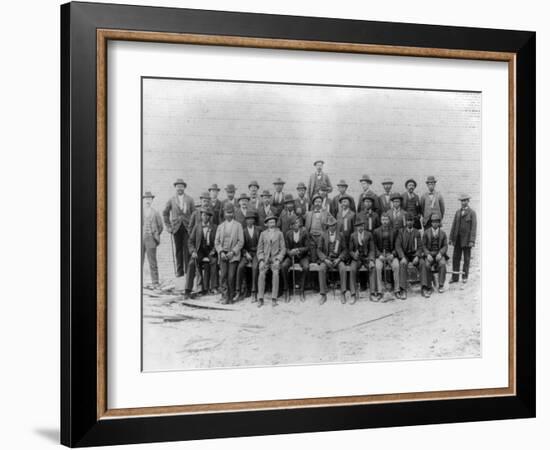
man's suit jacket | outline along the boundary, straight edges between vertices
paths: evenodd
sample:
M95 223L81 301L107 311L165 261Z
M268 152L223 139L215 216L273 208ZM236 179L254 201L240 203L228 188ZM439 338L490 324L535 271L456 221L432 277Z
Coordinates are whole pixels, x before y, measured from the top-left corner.
M461 213L462 209L459 209L455 214L450 234L450 240L455 246L460 236L460 245L465 248L469 244L475 244L477 224L476 212L469 207L465 210L465 215L461 218ZM464 221L467 226L461 225L461 221Z
M287 209L283 209L283 210L279 216L277 224L278 228L282 231L283 235L286 236L286 232L290 229L291 225L291 223L297 216L295 212L293 211L289 212Z
M395 230L400 230L400 229L405 227L406 225L406 214L405 210L401 207L398 212L392 208L386 212L389 215L392 226Z
M363 241L362 245L359 245L359 234L357 230L352 233L349 242L349 250L351 258L356 261L362 261L366 259L370 260L374 260L375 256L375 246L373 234L366 230L363 233ZM355 255L356 251L359 254Z
M366 230L373 233L375 229L379 227L381 224L379 215L371 209L369 213L365 210L364 210L358 214L359 219L363 221Z
M221 201L220 219L219 222L222 223L225 219L224 214L224 210L226 203L232 203L236 210L239 206L238 201L235 197L232 201L227 198Z
M307 256L309 249L309 236L307 232L303 226L299 230L299 236L297 244L294 240L294 230L289 230L285 235L285 243L287 252L291 250L295 249L299 250L299 254L295 256L296 260Z
M415 217L420 215L422 211L421 212L420 201L420 197L414 191L411 198L414 199L414 207L410 209L408 207L409 196L409 192L407 191L402 194L402 201L401 208L406 211L404 212L409 212L414 213Z
M378 196L379 208L380 208L379 212L382 213L388 211L392 206L392 202L390 199L391 194L392 196L392 192L390 192L386 198L386 193L384 190L384 193Z
M260 235L262 231L260 227L254 225L254 229L252 237L250 235L247 226L243 228L244 243L242 251L246 251L253 256L257 253L257 248Z
M319 186L325 184L327 187L329 193L333 192L333 187L330 180L329 175L321 171L321 177L319 181L317 178L317 172L311 174L309 179L308 186L307 194L309 199L312 199L313 195L318 192L314 192L315 188L315 185Z
M206 249L202 248L203 228L202 223L198 221L192 229L190 235L188 242L189 252L192 253L196 251L199 254L209 252L213 250L215 251L216 225L209 223L208 227L210 231L208 237L208 242L206 242L207 247Z
M269 208L269 212L270 213L266 214L264 205L261 205L259 209L257 210L258 216L258 221L257 225L259 226L262 231L267 228L264 222L267 216L271 215L275 215L275 212L271 206Z
M322 228L322 232L326 231L327 227L328 217L332 215L327 211L321 210L320 213L321 224ZM305 221L305 226L307 232L311 233L312 218L315 211L311 210L306 214Z
M274 191L272 198L271 206L274 213L277 217L279 216L284 208L284 199L285 193L283 192L280 193L280 199L278 199L279 193L275 192Z
M163 226L162 219L158 211L151 207L151 235L147 236L143 235L143 242L146 248L156 248L160 243L160 235L163 230ZM142 228L143 230L145 218L142 214Z
M433 199L431 200L428 192L424 193L420 199L420 208L422 213L423 219L423 224L425 227L432 214L437 213L443 221L445 210L445 206L443 197L438 191L434 191Z
M237 225L233 227L231 234L230 244L229 246L234 255L230 262L234 262L240 260L242 246L244 245L244 240L243 229L241 225L234 220L230 223ZM224 221L217 227L215 239L215 247L219 257L223 249L222 245L223 243L223 238L225 231L226 227L230 226L228 221Z
M379 199L377 194L370 188L365 191L361 192L358 198L357 203L357 209L359 212L363 211L365 207L364 205L364 201L363 200L365 196L369 195L373 197L373 201L372 208L375 212L379 212L380 210Z
M211 201L211 206L213 214L212 218L211 220L213 224L217 225L222 221L221 216L222 207L222 203L217 197L215 201Z
M356 214L353 211L349 210L344 218L341 211L337 213L336 217L338 224L338 230L346 240L346 244L349 237L353 232Z
M243 212L243 211L240 206L236 208L235 209L234 219L240 223L243 227L243 228L246 227L246 220L245 222L246 213L253 210L249 208L247 208L246 212Z
M400 229L397 235L395 247L397 252L397 254L400 259L408 255L413 255L419 258L422 254L423 248L422 238L419 230L413 227L410 232L406 227L401 229Z
M300 216L305 217L305 214L309 211L310 207L310 203L308 198L305 196L302 198L299 197L294 200L295 204L295 208L296 214Z
M329 211L330 210L331 214L335 217L340 209L339 198L340 200L341 195L339 192L338 194L334 196L331 200L330 207ZM349 207L351 211L356 212L356 207L354 199L350 196L350 205Z
M248 208L249 206L250 210L256 210L262 205L262 201L260 197L258 196L254 199L251 197L248 203Z
M283 234L278 228L274 228L273 239L271 242L269 238L269 230L267 229L262 232L259 237L257 255L258 260L266 262L272 262L276 259L280 262L282 261L286 252L285 241Z
M195 204L192 198L184 193L183 202L186 207L186 211L185 213L178 203L178 196L176 195L172 197L168 201L164 210L163 211L163 218L166 225L172 229L172 233L176 233L182 226L189 232L189 223L194 210L195 210Z
M424 257L430 254L434 256L439 253L446 258L448 258L447 253L448 246L446 233L439 227L438 234L438 252L431 252L432 244L432 240L434 239L433 228L429 227L431 228L426 229L422 238L423 250Z
M347 246L345 240L338 231L335 231L336 239L335 247L333 253L329 253L329 247L330 239L329 232L327 231L321 235L321 239L318 247L317 248L317 254L320 261L322 262L326 259L330 259L330 260L338 258L342 261L348 260L348 253Z
M374 234L375 250L375 257L380 256L383 252L383 244L382 233L383 227L381 226L374 230L373 236ZM389 233L390 241L390 250L392 255L396 256L397 252L395 250L395 243L397 234L397 230L393 229L391 226L388 228L390 235Z

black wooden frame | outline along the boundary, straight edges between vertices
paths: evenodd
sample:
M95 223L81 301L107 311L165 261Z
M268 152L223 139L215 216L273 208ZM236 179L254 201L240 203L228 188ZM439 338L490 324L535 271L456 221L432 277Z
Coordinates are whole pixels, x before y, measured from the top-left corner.
M83 446L338 430L376 427L534 417L535 413L535 142L535 32L530 32L303 17L87 3L70 3L61 6L61 371L61 443L70 446ZM517 267L516 345L517 350L516 379L517 395L512 396L317 407L107 419L97 419L97 318L96 153L96 32L98 28L270 38L504 52L516 53L516 163L517 211L516 229L517 243L516 261L531 261Z

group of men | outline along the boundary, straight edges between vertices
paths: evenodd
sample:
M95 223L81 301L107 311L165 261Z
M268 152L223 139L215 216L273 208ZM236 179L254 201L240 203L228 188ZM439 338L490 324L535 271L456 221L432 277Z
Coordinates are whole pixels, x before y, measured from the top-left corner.
M443 292L445 282L448 244L454 245L451 283L468 279L471 251L476 239L476 213L469 206L470 197L464 194L459 197L462 206L455 213L449 237L440 227L446 209L443 197L435 188L437 181L432 175L426 178L427 191L420 197L415 191L418 185L414 179L407 179L404 193L392 192L393 181L387 178L382 181L384 192L377 196L372 189L372 179L366 174L359 179L362 190L356 202L347 192L348 184L342 179L337 185L338 194L328 198L333 189L329 176L323 170L324 161L314 162L316 170L310 177L308 185L298 182L296 197L284 191L285 181L278 177L273 183L274 191L261 190L258 181L250 181L247 192L237 196L234 184L226 185L224 201L218 198L220 188L214 183L200 197L200 208L185 191L187 185L182 178L174 182L175 194L167 203L161 215L150 206L155 196L149 191L143 195L143 226L142 265L147 254L153 286L159 285L156 251L164 225L172 236L176 276L187 274L184 298L194 297L192 290L197 270L202 277L202 294L221 293L223 303L231 303L249 296L261 307L264 303L267 273L272 273L271 302L276 306L279 293L279 279L282 274L284 302L290 300L289 286L295 288L297 275L300 299L305 301L305 282L312 263L317 266L321 305L327 301L327 273L339 273L341 303L354 304L358 295L358 274L361 269L367 272L371 301L381 301L386 284L392 283L395 297L403 300L407 297L409 270L414 267L419 271L422 296L428 297L432 294L434 281L433 273L437 273L437 290ZM246 276L246 268L251 268L251 277ZM462 272L459 266L463 258Z

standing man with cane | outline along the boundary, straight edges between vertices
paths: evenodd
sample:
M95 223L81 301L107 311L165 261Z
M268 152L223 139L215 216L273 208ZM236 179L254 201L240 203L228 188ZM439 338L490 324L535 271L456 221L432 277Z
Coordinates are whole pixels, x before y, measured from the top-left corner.
M163 212L163 216L167 231L172 234L175 248L176 258L176 276L181 277L186 273L189 263L189 251L188 247L189 227L190 219L195 207L193 199L184 193L187 185L181 178L174 182L176 193L167 203Z

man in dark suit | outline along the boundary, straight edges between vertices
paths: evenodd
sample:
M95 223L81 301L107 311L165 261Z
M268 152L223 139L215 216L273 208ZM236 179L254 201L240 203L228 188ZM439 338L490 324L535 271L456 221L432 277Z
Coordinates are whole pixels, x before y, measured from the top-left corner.
M461 203L461 207L455 214L450 234L450 239L451 245L454 245L453 256L453 273L451 282L458 282L459 278L460 262L463 254L464 256L462 282L466 283L468 278L472 248L475 244L477 225L476 212L469 207L470 195L462 194L459 198Z
M262 203L261 207L257 210L258 216L258 225L262 232L266 227L264 223L267 216L276 215L271 205L272 196L269 190L263 190L261 195Z
M213 213L211 209L207 208L202 208L199 210L200 218L191 231L189 242L189 250L191 257L188 274L186 281L185 288L184 299L188 299L194 297L191 293L197 267L200 272L202 277L202 295L208 294L209 289L212 293L217 286L217 260L216 251L214 245L216 230L216 226L210 223ZM208 258L208 262L202 260Z
M284 201L284 208L279 216L277 225L285 237L297 215L294 210L294 199L292 194L285 194Z
M357 216L364 224L365 229L371 233L380 226L380 217L378 213L373 210L373 206L375 201L375 197L371 194L363 196L363 207L361 212L357 213Z
M397 193L393 193L391 196L392 207L387 211L386 211L390 218L392 227L396 230L400 230L406 226L406 213L402 207L402 196Z
M405 182L406 191L402 195L402 207L406 213L411 213L414 218L414 226L417 230L422 228L420 218L421 214L420 197L413 191L416 189L417 185L416 181L411 178Z
M369 175L365 174L359 180L361 185L362 191L358 198L357 204L358 212L361 212L364 207L364 203L363 198L370 195L373 199L373 203L372 208L375 212L379 212L380 208L378 200L378 197L375 192L371 189L372 181Z
M241 193L238 199L238 206L235 210L235 220L240 223L243 228L246 226L245 219L249 209L249 203L250 197L245 193Z
M217 226L220 222L221 219L222 203L218 198L219 192L220 190L217 184L213 183L208 190L210 195L211 203L211 207L213 215L211 220L213 224Z
M378 198L379 202L380 210L379 212L382 213L388 211L392 206L391 197L392 193L393 181L389 178L385 178L381 183L383 187L384 191Z
M189 263L189 258L188 239L190 230L189 227L190 219L195 209L195 205L193 199L184 193L187 185L182 179L178 179L173 183L177 193L167 202L163 212L163 218L168 232L172 234L175 247L176 257L176 276L181 277L187 272Z
M310 202L306 195L306 187L304 183L300 182L297 186L297 197L295 200L295 211L298 216L302 216L302 218L305 218L305 214L310 210Z
M420 204L422 215L423 224L424 228L428 228L431 226L429 220L432 214L438 214L441 218L443 220L445 212L445 205L443 197L441 193L435 190L435 186L437 181L434 176L428 176L426 180L428 191L421 196L420 200Z
M345 243L337 229L337 223L336 219L329 215L327 225L328 229L321 237L319 246L317 252L320 263L318 272L321 298L319 302L322 306L327 300L326 294L327 290L327 271L338 269L340 275L341 299L342 303L346 303L347 283L345 262L349 259Z
M332 192L333 188L328 174L323 172L324 160L316 160L313 165L317 170L310 177L308 185L308 196L311 200L314 195L318 195L321 185L326 185L328 193Z
M385 288L382 276L382 271L384 271L386 265L390 266L393 274L393 278L394 292L397 297L399 290L399 261L396 257L397 253L395 249L396 231L391 225L391 220L387 212L381 215L381 226L374 231L375 253L376 259L375 264L377 280L376 292L370 299L374 301L379 301L383 296L382 290Z
M398 297L403 300L407 299L408 279L408 269L410 263L418 267L423 248L420 231L413 227L414 221L413 214L407 213L406 218L406 226L400 229L397 235L396 244L395 246L400 265L400 275L399 280L400 291Z
M260 206L262 202L260 196L258 195L259 187L259 183L255 180L254 180L249 183L248 187L249 191L249 195L250 199L248 204L249 208L253 210L257 210Z
M201 209L209 209L211 206L210 196L209 192L203 192L200 196L200 207L194 210L193 214L191 216L189 223L189 230L192 230L196 223L200 222Z
M285 235L286 256L281 265L281 269L283 277L283 284L284 298L287 303L290 299L289 292L289 269L296 263L300 265L302 270L299 278L300 290L300 297L301 301L305 301L305 295L304 291L306 278L309 270L309 260L308 256L309 250L309 236L306 230L302 226L303 220L301 216L295 216L292 222L291 227Z
M436 265L438 272L438 290L441 294L444 290L444 286L446 275L446 263L448 258L447 253L447 237L445 233L440 227L441 218L436 214L431 215L431 227L425 230L422 240L423 248L423 258L419 261L422 292L423 297L429 298L432 292L433 279L432 266Z
M274 193L272 199L271 205L272 209L277 217L279 216L282 211L284 207L284 200L285 192L284 194L283 189L285 182L280 177L273 182L274 188Z
M337 183L338 194L334 196L331 200L330 205L330 211L333 216L336 217L340 208L340 198L345 195L349 197L349 209L355 213L356 211L356 207L354 199L346 193L348 186L347 182L344 180L340 180L338 184Z
M222 200L219 223L222 223L225 219L224 215L225 211L225 205L229 203L230 204L232 204L236 209L238 206L238 202L236 198L235 197L236 192L236 188L234 184L228 184L225 189L226 193L226 199Z
M349 240L349 254L351 258L350 271L350 281L351 299L350 304L356 303L358 291L356 293L357 280L358 272L361 267L365 267L369 275L369 284L371 292L371 299L376 291L375 251L375 247L373 235L365 229L364 223L360 217L357 217L354 227L354 231Z
M338 229L347 245L350 236L353 232L356 214L351 210L351 203L353 200L351 196L345 194L339 197L340 204L340 208L337 212L336 217L338 224Z
M153 288L159 288L159 279L157 259L157 248L160 243L160 235L163 230L163 225L161 216L151 205L155 196L150 192L145 192L142 197L143 204L142 215L142 268L147 255L149 265L152 284Z
M245 281L245 271L247 264L251 264L252 277L251 288L252 302L257 302L257 291L258 269L257 247L261 230L256 224L258 216L256 210L249 210L245 218L246 222L244 229L243 227L244 243L241 253L242 255L237 270L237 277L236 286L239 293L238 301L244 299L246 295L243 286L243 281Z

